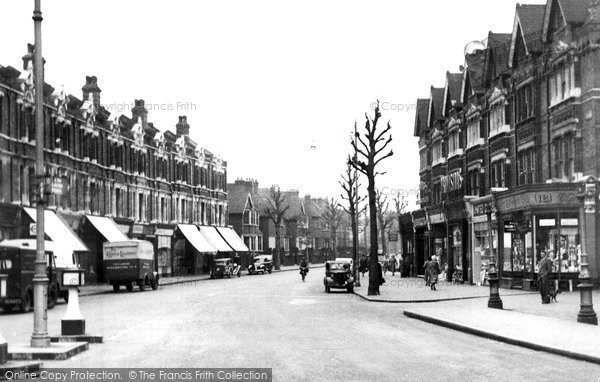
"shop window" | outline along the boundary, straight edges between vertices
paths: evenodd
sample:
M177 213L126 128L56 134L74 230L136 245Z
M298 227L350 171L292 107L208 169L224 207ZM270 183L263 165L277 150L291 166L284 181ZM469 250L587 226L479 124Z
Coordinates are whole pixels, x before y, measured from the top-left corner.
M542 252L546 252L554 259L553 272L559 272L559 266L562 273L575 273L580 271L580 263L581 249L579 241L579 234L578 219L575 217L568 217L559 219L553 218L539 218L536 236L537 256L535 270L537 272L537 263L540 260Z
M485 279L489 263L493 261L497 264L496 260L497 258L497 230L492 228L492 237L491 250L490 247L489 228L488 223L477 223L475 226L475 232L473 244L473 262L472 266L473 278L476 284L481 284Z

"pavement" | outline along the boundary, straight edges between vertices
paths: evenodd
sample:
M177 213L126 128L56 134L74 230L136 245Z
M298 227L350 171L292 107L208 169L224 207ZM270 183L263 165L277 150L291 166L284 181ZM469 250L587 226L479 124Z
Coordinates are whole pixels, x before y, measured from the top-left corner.
M580 291L563 292L557 296L557 301L550 304L541 304L541 298L538 292L527 292L501 288L500 292L504 309L491 309L486 306L489 295L489 286L478 286L443 282L437 285L437 291L431 291L420 278L400 278L389 274L385 276L386 282L380 289L380 296L367 296L368 274L360 288L355 288L355 294L366 300L373 302L398 303L404 310L404 316L478 336L522 347L600 364L600 327L577 322L577 317L580 307ZM593 300L597 303L596 313L600 304L600 291L593 291Z
M364 299L374 302L401 303L429 303L433 302L485 298L489 297L489 286L479 286L441 281L436 286L437 290L433 291L426 285L423 278L401 278L398 273L394 276L389 272L383 277L387 282L380 287L380 295L376 296L367 296L369 272L363 278L361 275L361 288L355 288L355 294ZM503 289L501 293L509 295L528 295L537 293L513 289Z
M407 317L403 313L407 305L417 307L442 304L400 304L370 303L344 291L325 293L323 282L324 269L312 269L304 283L297 272L277 272L272 274L174 285L153 291L92 295L79 300L89 334L104 335L104 344L90 344L90 349L67 360L44 361L44 368L130 367L137 369L147 367L229 367L272 368L274 381L372 381L425 380L560 380L597 381L600 376L600 365L537 351L463 333ZM31 337L33 314L12 313L0 314L0 329L9 346L27 341ZM60 321L67 309L62 302L48 312L48 330L51 334L60 332ZM463 302L486 302L482 298Z
M171 277L161 277L159 281L160 286L164 286L188 283L194 283L202 281L211 280L209 274L204 274L200 275L175 276ZM80 286L79 297L108 293L114 293L111 285L99 283L101 284L92 284L81 287ZM289 266L281 266L279 270L273 270L274 273L279 272L284 272L298 270L300 266L296 265ZM310 264L310 268L323 268L325 264ZM247 271L242 270L242 276L248 275ZM121 293L125 289L121 286Z

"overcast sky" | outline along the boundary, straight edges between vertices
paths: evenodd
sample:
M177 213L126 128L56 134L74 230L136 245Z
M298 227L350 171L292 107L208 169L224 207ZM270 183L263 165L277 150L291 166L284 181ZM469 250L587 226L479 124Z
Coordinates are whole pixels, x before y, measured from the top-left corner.
M103 104L111 111L130 115L129 108L134 99L145 99L149 109L149 120L162 130L174 130L178 115L187 115L193 140L227 160L229 183L238 178L256 178L261 186L277 184L284 189L299 189L302 194L340 197L339 177L345 166L345 158L351 149L349 142L355 119L363 129L365 112L372 113L371 105L377 98L382 102L383 120L392 124L394 156L385 162L386 175L377 179L380 187L414 195L418 186L418 159L417 140L413 137L414 107L417 97L428 97L430 85L443 86L446 70L457 71L464 60L463 50L468 41L484 39L489 31L511 33L516 0L399 1L240 1L42 0L43 24L43 53L46 60L46 81L57 88L64 84L66 91L80 98L86 75L97 75ZM0 65L21 68L21 58L26 52L26 44L33 41L33 0L3 0L0 21ZM546 3L540 0L533 0L529 3Z

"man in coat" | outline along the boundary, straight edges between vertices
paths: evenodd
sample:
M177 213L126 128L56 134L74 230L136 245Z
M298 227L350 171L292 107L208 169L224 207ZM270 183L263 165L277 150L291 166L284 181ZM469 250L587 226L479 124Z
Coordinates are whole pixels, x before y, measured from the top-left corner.
M429 264L432 258L428 258L430 259L426 260L423 267L424 271L424 276L426 284L426 286L428 286L430 285L430 281Z
M548 254L544 251L541 253L542 259L539 265L538 276L539 288L542 300L542 304L549 304L550 302L549 291L550 293L549 285L551 272L552 272L553 263L552 259L553 255L552 254Z

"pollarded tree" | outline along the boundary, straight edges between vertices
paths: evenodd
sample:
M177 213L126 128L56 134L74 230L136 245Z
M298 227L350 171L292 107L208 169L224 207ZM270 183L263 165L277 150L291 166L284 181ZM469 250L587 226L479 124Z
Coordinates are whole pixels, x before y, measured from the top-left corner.
M357 153L356 157L352 159L351 164L359 171L367 177L368 181L368 185L367 189L368 193L370 225L370 263L368 295L375 295L379 294L379 287L381 282L381 278L378 269L377 210L376 199L376 176L385 174L386 173L377 171L378 165L384 160L392 156L394 152L386 147L392 142L392 137L390 132L391 126L389 122L382 129L378 124L381 116L378 100L373 119L366 115L365 131L361 134L357 134L355 139L351 141L352 146Z
M269 191L269 196L265 200L267 207L265 208L265 212L275 226L275 248L274 265L276 270L280 270L281 258L280 260L281 252L281 228L289 207L286 202L286 198L278 186L272 186Z
M384 255L387 254L387 243L385 239L385 233L388 228L394 220L394 216L390 213L389 208L389 204L387 200L387 195L384 195L379 189L376 192L377 218L380 232L380 238L382 242L382 251Z
M334 256L337 256L337 232L342 221L343 216L343 212L340 207L338 201L331 198L331 200L328 200L326 205L325 210L322 215L329 228L330 232L330 239L332 243L333 250Z
M358 190L360 186L356 174L353 174L353 169L350 156L348 157L346 170L339 182L344 191L341 198L348 203L348 207L342 206L345 212L350 216L351 222L351 227L353 239L353 257L355 262L355 266L358 265L359 258L358 257L358 245L359 241L358 234L358 222L357 218L360 212L359 207L360 202L365 199L362 197L358 197Z

